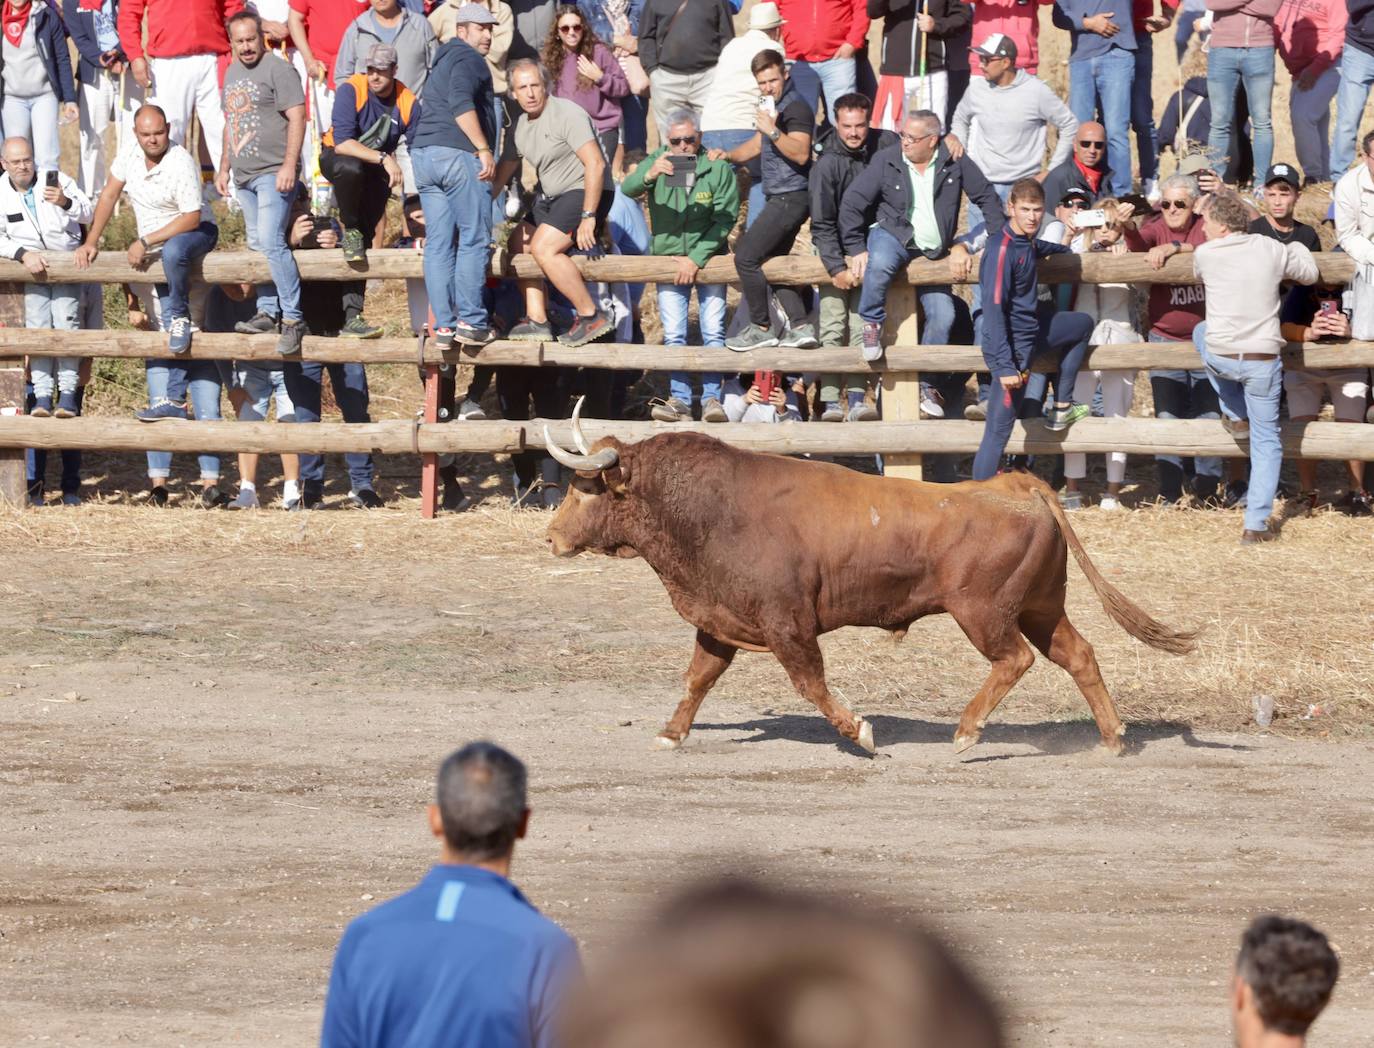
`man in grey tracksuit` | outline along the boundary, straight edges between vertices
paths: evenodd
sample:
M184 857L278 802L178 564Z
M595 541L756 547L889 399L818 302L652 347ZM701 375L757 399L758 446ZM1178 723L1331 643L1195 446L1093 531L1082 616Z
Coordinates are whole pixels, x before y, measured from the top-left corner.
M438 45L433 29L423 15L402 6L398 0L387 0L386 5L375 5L358 16L347 28L341 38L335 64L335 84L341 84L351 75L367 72L367 56L373 45L379 43L390 44L397 51L396 77L418 97L420 96ZM385 21L385 33L383 24L379 23L379 17Z

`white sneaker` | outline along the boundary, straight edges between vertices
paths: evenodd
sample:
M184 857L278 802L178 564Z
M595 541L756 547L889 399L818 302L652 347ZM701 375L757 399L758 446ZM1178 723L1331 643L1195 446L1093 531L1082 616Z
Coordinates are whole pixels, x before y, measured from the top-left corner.
M939 393L933 390L922 391L919 409L921 419L939 419L945 417L943 399Z
M1099 502L1099 509L1106 511L1120 511L1122 507L1118 499L1111 495L1103 495Z
M238 496L228 504L228 509L235 510L258 509L260 504L255 489L240 489Z
M1157 205L1162 199L1162 192L1159 188L1158 179L1145 179L1142 184L1142 193L1150 204Z

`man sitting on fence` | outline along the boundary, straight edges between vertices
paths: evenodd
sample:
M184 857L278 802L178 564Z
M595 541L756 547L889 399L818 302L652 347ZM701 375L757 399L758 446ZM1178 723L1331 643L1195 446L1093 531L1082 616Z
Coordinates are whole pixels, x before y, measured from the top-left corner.
M692 110L680 110L668 116L668 144L649 156L628 175L620 188L630 198L649 193L649 215L653 228L652 255L675 256L678 271L675 282L658 284L658 305L666 347L687 345L689 307L695 278L710 258L728 251L727 238L737 222L740 202L735 174L727 162L709 159L702 149L698 118ZM725 335L726 289L723 284L696 284L702 345L723 347ZM691 421L692 386L688 372L675 371L670 374L670 395L666 403L654 406L651 413L656 421ZM708 422L726 422L721 390L722 375L717 372L702 375L701 418Z
M1242 198L1229 192L1213 197L1203 217L1208 240L1193 252L1195 272L1206 288L1207 320L1195 329L1193 339L1221 402L1224 428L1238 441L1249 441L1250 473L1241 543L1249 544L1271 540L1278 534L1268 527L1282 461L1279 420L1282 367L1279 355L1284 343L1279 321L1281 284L1287 280L1310 286L1320 275L1310 251L1298 242L1283 244L1267 237L1246 232L1252 218Z
M494 187L504 187L520 167L521 158L529 161L537 172L538 183L531 215L512 235L512 250L529 252L554 288L566 298L576 312L571 327L558 338L566 345L579 346L611 333L614 321L598 307L569 252L575 248L591 252L599 242L614 197L605 179L606 162L587 112L574 101L550 96L547 71L534 60L524 59L509 66L510 89L522 111L513 134L507 140L515 147L504 156L493 180ZM527 314L506 336L512 340L552 341L546 286L542 280L521 281Z
M65 174L55 170L45 172L45 185L39 187L32 146L25 137L6 138L0 152L5 174L0 180L0 255L19 261L40 280L24 284L25 328L68 330L80 329L81 284L49 283L46 278L48 260L43 251L70 251L81 243L81 224L90 221L93 209L89 200ZM36 417L72 418L79 414L78 395L80 360L77 356L51 357L34 356L29 363L35 401L31 414ZM57 396L54 407L54 376Z
M368 52L366 73L354 74L336 86L331 126L321 140L320 169L332 184L343 229L343 255L346 263L366 262L366 245L378 236L391 193L402 188L402 172L394 153L402 140L412 141L420 114L420 105L408 86L396 79L397 52L390 44L374 44ZM345 322L339 334L348 337L368 339L380 337L383 331L362 318L366 281L355 281L343 286Z
M875 361L883 358L882 332L889 286L914 258L940 259L949 256L952 274L962 281L973 271L973 258L965 244L955 242L962 195L982 209L992 234L1001 231L1005 213L1000 198L967 154L954 158L940 140L940 118L931 111L917 109L904 119L900 145L881 150L852 184L841 203L839 215L840 236L854 280L861 288L858 313L863 322L862 343L864 360ZM921 333L921 345L947 344L955 318L954 296L950 284L918 287L918 298L925 320Z
M191 348L192 330L190 312L191 269L216 246L219 231L203 201L199 164L183 147L170 143L166 114L156 105L143 105L134 116L134 135L113 162L84 242L72 255L77 269L87 269L99 254L98 244L126 186L134 211L138 237L125 252L130 265L139 270L160 259L167 282L156 287L162 328L170 333L168 347L173 354L184 354ZM166 394L153 399L149 408L138 413L141 420L186 419L187 372L183 365L168 360Z

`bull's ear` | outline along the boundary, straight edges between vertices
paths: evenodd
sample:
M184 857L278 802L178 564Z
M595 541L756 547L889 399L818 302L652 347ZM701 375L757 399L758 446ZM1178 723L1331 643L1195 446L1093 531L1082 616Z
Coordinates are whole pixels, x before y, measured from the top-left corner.
M609 490L616 494L623 494L626 490L631 478L631 464L623 458L616 466L612 467L603 474L606 483Z

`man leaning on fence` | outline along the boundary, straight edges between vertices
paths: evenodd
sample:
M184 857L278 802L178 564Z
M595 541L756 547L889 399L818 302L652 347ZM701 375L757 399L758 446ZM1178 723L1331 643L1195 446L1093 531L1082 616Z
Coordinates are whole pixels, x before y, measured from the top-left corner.
M1208 239L1193 252L1194 271L1206 288L1207 320L1194 330L1194 341L1220 400L1224 427L1239 443L1248 441L1251 467L1241 543L1260 543L1277 537L1268 525L1283 460L1278 418L1283 369L1279 355L1284 342L1279 323L1281 285L1287 280L1310 286L1320 276L1311 252L1299 242L1283 243L1248 231L1250 213L1241 198L1231 192L1214 196L1203 216Z
M625 179L620 189L631 198L648 193L648 210L653 232L651 254L676 257L676 281L658 284L658 305L666 347L687 345L689 307L694 283L702 266L713 257L728 250L727 238L738 220L739 196L734 172L726 161L710 159L702 149L698 117L692 110L680 110L668 115L668 144L647 157ZM724 346L726 291L724 284L695 284L703 346ZM652 408L652 417L662 422L691 421L692 386L688 372L674 371L670 376L669 400ZM716 372L702 375L701 416L705 422L726 422L721 393L722 374Z

